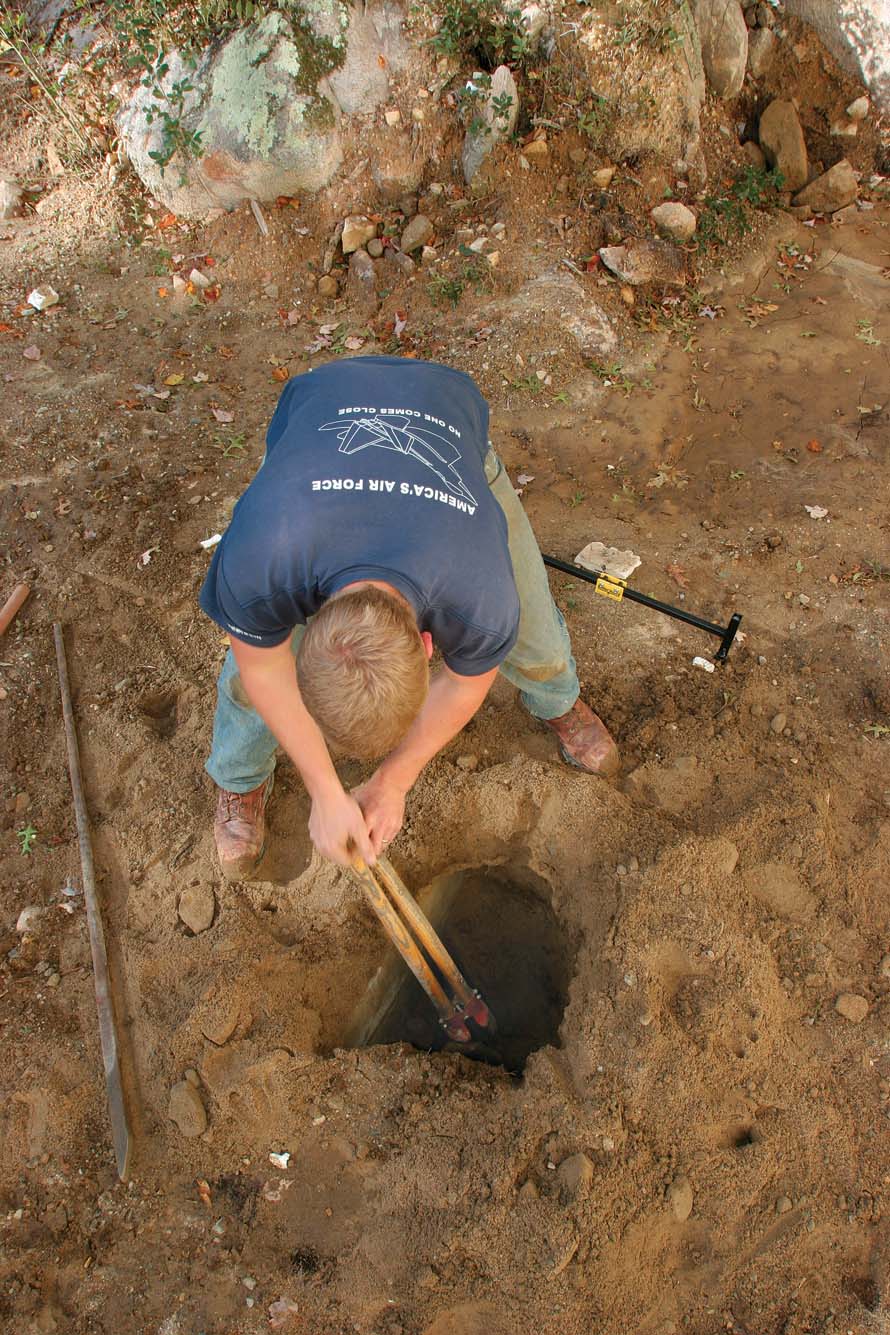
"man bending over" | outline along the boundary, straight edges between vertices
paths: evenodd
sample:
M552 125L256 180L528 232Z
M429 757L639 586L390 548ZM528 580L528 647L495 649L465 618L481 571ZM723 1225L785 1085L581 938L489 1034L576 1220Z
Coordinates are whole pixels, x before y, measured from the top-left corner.
M567 629L550 593L544 566L526 515L488 438L488 406L470 377L444 365L390 357L361 357L325 364L287 383L268 429L265 461L236 506L201 591L201 608L229 634L231 646L220 675L209 773L219 788L214 834L223 872L232 879L252 876L265 848L265 818L278 744L292 758L312 799L308 832L321 855L346 865L353 849L370 863L394 839L403 822L406 795L428 761L452 740L479 709L499 670L519 689L525 708L557 734L564 759L590 773L611 777L619 767L617 747L600 719L582 701ZM348 794L337 776L331 754L381 762L365 784ZM429 662L435 645L443 664L430 680Z

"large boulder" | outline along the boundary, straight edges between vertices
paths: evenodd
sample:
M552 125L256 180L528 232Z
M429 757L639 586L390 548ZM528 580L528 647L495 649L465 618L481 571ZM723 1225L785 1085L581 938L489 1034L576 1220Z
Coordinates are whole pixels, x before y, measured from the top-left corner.
M794 205L808 207L817 213L834 213L847 206L856 199L858 192L857 178L849 162L843 159L809 184L794 198Z
M748 30L739 0L695 0L694 10L701 41L702 58L708 83L719 98L728 99L736 97L742 89L748 58Z
M769 164L781 174L786 190L798 191L807 183L809 171L806 145L797 110L792 102L776 98L766 109L760 118L759 131L759 142Z
M786 9L805 21L815 29L833 55L868 87L878 110L890 113L890 0L786 0Z
M343 117L371 112L388 96L387 74L401 70L408 58L394 7L385 0L370 8L351 7L342 0L314 0L298 25L275 10L240 30L190 69L176 51L167 56L169 70L161 84L165 97L155 97L151 87L141 87L119 116L120 135L134 169L159 201L182 218L201 219L215 208L233 208L246 199L265 201L328 185L344 157ZM165 164L171 146L176 149Z

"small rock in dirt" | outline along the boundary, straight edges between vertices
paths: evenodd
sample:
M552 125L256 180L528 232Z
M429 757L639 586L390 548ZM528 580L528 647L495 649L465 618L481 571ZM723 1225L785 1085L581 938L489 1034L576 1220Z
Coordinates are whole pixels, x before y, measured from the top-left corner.
M738 0L695 0L694 13L701 40L702 61L708 82L718 97L726 99L735 98L741 90L745 75L748 53L748 29Z
M750 165L757 170L764 170L766 167L766 158L764 152L756 142L752 140L748 140L742 145L741 152L745 163Z
M847 116L854 122L859 122L865 119L869 113L870 105L869 98L865 96L861 96L849 104L846 109Z
M599 169L593 173L592 178L593 185L600 190L607 190L615 176L616 166L609 165Z
M582 1198L588 1193L593 1181L594 1173L594 1164L586 1154L578 1152L561 1161L557 1171L557 1179L563 1203L570 1203Z
M349 263L349 277L351 282L355 284L368 296L372 297L376 296L376 275L371 257L364 249L357 249L350 254Z
M30 934L34 931L46 911L38 905L29 905L21 910L16 923L16 932L20 935Z
M189 274L189 280L195 287L203 290L212 286L212 279L197 268L193 268Z
M193 1138L203 1134L207 1127L207 1114L200 1096L193 1085L184 1080L172 1086L168 1106L168 1116L177 1126L183 1136Z
M749 34L748 49L748 69L754 78L760 78L766 75L772 65L776 52L777 40L774 32L767 28L758 28Z
M422 214L417 214L410 220L401 237L400 248L404 253L409 254L420 249L432 240L435 230L429 218Z
M385 253L385 257L406 277L412 277L417 269L414 261L411 256L399 250L390 247Z
M401 121L401 111L397 108L387 108L384 112L384 118L387 125L391 127L398 125Z
M685 1222L691 1214L693 1208L694 1198L693 1190L689 1181L685 1176L681 1175L674 1180L668 1190L668 1200L674 1217L680 1222Z
M209 885L199 883L198 885L190 886L180 896L178 907L178 915L182 922L196 935L208 929L212 924L216 906L214 892Z
M377 234L377 224L373 222L364 215L350 215L344 219L343 229L341 237L341 244L344 255L352 254Z
M782 175L785 188L792 191L801 190L806 184L808 177L808 161L805 140L797 111L792 101L776 98L766 109L760 118L759 141L769 163Z
M196 1089L200 1087L200 1077L196 1069L192 1068L187 1068L184 1073L184 1079Z
M695 214L680 202L666 202L652 209L650 215L661 233L671 239L681 243L689 241L696 231L697 221Z
M59 295L50 285L46 284L33 289L27 296L27 303L38 311L42 311L59 303Z
M338 293L338 284L336 279L332 274L327 274L319 278L317 288L318 294L323 297L336 297Z
M787 722L786 715L780 712L773 717L770 722L770 728L775 734L779 735L784 731Z
M793 1203L788 1196L780 1196L775 1203L775 1209L777 1214L785 1214L793 1208Z
M384 248L383 242L379 237L375 236L368 240L366 249L369 255L373 258L381 258Z
M21 210L22 193L21 188L16 181L10 178L0 178L0 221L6 221L18 215Z
M890 954L886 954L882 959L880 963L880 972L883 977L890 978Z
M465 771L472 772L478 767L479 761L478 756L471 754L463 754L458 756L455 763L461 769Z
M869 1004L866 998L858 994L847 992L839 994L835 1002L835 1008L839 1014L852 1023L858 1024L864 1020L869 1011Z
M641 286L648 283L673 286L685 286L685 262L683 252L670 243L658 240L632 241L626 245L603 247L598 252L604 266L622 282L632 286Z
M544 161L549 155L549 146L546 138L542 137L533 140L527 144L523 146L522 154L528 161L540 163Z
M857 198L858 181L848 160L843 159L822 175L818 177L796 195L793 202L798 206L809 206L814 212L830 214L849 205Z

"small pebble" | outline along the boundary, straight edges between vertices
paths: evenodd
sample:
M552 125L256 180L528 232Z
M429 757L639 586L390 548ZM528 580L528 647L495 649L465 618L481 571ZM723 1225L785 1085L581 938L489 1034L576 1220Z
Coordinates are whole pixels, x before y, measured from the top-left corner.
M788 1196L781 1196L776 1200L775 1207L776 1213L781 1215L791 1210L793 1204L791 1200Z
M668 1189L668 1201L675 1218L680 1222L684 1222L688 1219L692 1212L694 1201L694 1195L692 1187L689 1181L685 1176L681 1175L676 1178Z
M478 767L479 761L478 757L473 754L464 754L457 757L455 762L457 767L465 771L472 772Z
M181 921L195 934L199 934L209 928L213 921L216 905L213 889L209 885L200 883L185 889L179 899L178 914Z
M384 246L382 240L378 237L374 237L369 240L366 247L368 254L373 258L380 258L383 254Z
M890 978L890 954L886 954L882 959L880 965L880 972L883 977Z
M61 981L61 977L57 972L53 972L46 978L47 986L53 988L57 987Z
M772 719L770 723L770 728L775 734L779 735L784 731L787 721L785 713L777 713Z
M847 992L839 994L835 1002L835 1008L839 1014L852 1023L857 1024L863 1022L869 1011L869 1004L866 998L858 994Z

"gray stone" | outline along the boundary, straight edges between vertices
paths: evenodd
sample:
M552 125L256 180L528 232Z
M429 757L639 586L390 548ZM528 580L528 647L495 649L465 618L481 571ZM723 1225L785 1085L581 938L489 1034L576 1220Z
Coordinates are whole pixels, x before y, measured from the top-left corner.
M398 203L409 192L415 192L421 184L425 159L408 133L402 130L390 130L381 139L371 161L371 172L374 182L383 198L389 203ZM416 202L413 209L406 212L416 212Z
M858 994L845 992L836 997L835 1008L840 1015L852 1023L859 1024L865 1019L869 1011L869 1004L866 998Z
M783 177L785 188L793 192L805 187L808 177L808 157L803 132L796 108L792 102L776 98L766 109L760 119L759 132L759 141L768 161Z
M696 215L684 204L677 202L666 202L652 209L650 215L661 233L671 239L681 243L687 243L695 233L697 225Z
M775 34L770 28L763 27L756 29L749 34L748 47L748 69L754 78L763 78L769 71L775 58L777 42Z
M465 182L471 183L476 174L497 143L510 136L515 128L519 111L519 94L515 79L506 65L496 68L491 77L491 84L484 101L478 110L474 107L474 120L480 122L479 128L472 133L468 133L463 144L461 161Z
M21 211L22 190L16 181L10 178L0 178L0 221L5 221L17 216Z
M890 9L886 0L857 0L842 4L837 0L784 0L787 11L801 18L814 29L837 60L871 92L872 100L880 111L890 112Z
M529 281L511 298L490 308L491 317L499 322L502 327L528 327L531 321L552 327L557 326L572 338L582 358L602 358L614 353L618 344L616 333L606 313L581 284L568 273L560 270L549 270Z
M786 715L780 712L773 717L770 723L770 728L775 734L780 735L786 727L787 721Z
M849 104L846 109L846 113L851 120L855 122L860 122L867 117L870 107L869 97L861 96Z
M719 98L733 99L740 93L744 79L748 53L748 29L738 0L696 0L694 11L701 41L702 61L708 82Z
M364 246L366 242L377 234L377 224L369 219L364 215L349 215L344 221L341 237L341 246L345 256Z
M373 258L380 258L383 254L384 247L383 242L379 237L375 236L368 240L366 248L369 255Z
M318 294L323 297L328 298L337 296L339 290L337 280L330 274L326 274L319 278L317 288Z
M694 1193L688 1178L680 1174L672 1183L668 1190L668 1200L673 1214L678 1222L684 1222L688 1219L692 1212L694 1201Z
M216 905L213 889L207 884L200 883L183 890L178 905L178 917L196 935L208 929L213 921Z
M350 256L349 265L349 280L367 297L376 297L376 274L372 259L364 249L355 250Z
M318 0L305 10L305 25L295 29L281 12L270 12L237 31L219 46L208 50L192 70L174 49L166 54L169 70L162 85L168 95L177 81L186 80L192 85L176 115L185 134L201 136L197 156L176 154L163 169L151 155L164 151L163 120L156 114L149 125L145 113L169 109L169 105L153 97L151 88L140 87L117 119L123 145L138 176L161 204L184 219L203 219L219 208L232 209L244 200L272 201L278 196L316 190L328 184L341 164L349 128L346 115L364 116L389 97L388 78L407 66L407 46L389 5L351 6L343 0Z
M587 1155L579 1152L568 1157L559 1164L556 1175L563 1203L570 1203L581 1199L588 1194L594 1178L594 1164Z
M789 1212L793 1207L793 1203L787 1195L778 1197L775 1203L775 1209L777 1214L783 1214Z
M605 267L623 282L633 287L651 283L672 286L684 286L686 278L684 254L675 246L660 240L629 241L627 245L603 247L598 252Z
M795 206L807 206L815 212L831 214L853 203L858 194L858 183L850 163L843 159L822 175L818 177L797 194L794 199Z
M431 241L435 233L434 227L429 218L422 214L416 214L408 223L401 237L400 248L404 253L409 254L420 249Z
M401 251L394 248L389 248L385 253L385 258L395 266L406 277L410 277L414 275L416 268L415 263L411 256Z
M193 1138L203 1134L207 1127L207 1114L201 1098L197 1090L190 1082L183 1080L172 1087L169 1098L168 1109L168 1116L176 1125L183 1136Z

